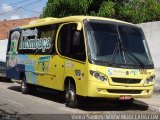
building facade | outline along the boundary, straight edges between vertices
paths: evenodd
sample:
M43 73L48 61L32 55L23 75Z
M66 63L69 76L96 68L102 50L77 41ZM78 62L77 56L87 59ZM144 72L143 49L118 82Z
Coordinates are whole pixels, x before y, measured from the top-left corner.
M14 20L10 20L6 21L8 20L0 21L0 40L8 39L8 36L10 29L15 28L19 26L22 26L27 24L31 21L37 19L38 19L38 17L35 17L31 18L20 19Z

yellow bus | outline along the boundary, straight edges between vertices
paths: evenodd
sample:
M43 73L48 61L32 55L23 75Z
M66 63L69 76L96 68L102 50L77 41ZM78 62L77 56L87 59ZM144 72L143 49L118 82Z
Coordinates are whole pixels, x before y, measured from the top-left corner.
M57 18L47 18L35 20L29 23L28 25L17 28L11 30L9 36L9 41L7 53L7 77L13 79L22 80L21 88L23 93L27 93L35 90L37 86L39 86L65 92L66 106L71 107L75 107L80 104L81 98L110 98L133 102L133 98L138 98L151 97L155 80L155 73L154 66L148 46L143 32L141 28L133 24L113 19L89 16L69 16L71 17Z

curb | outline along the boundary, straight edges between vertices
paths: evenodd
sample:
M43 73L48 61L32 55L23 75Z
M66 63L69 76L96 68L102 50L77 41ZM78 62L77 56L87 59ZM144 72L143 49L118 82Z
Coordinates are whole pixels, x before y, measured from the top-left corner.
M152 110L156 112L160 112L160 107L154 106L155 105L151 105L147 104L149 105L148 108L150 110Z

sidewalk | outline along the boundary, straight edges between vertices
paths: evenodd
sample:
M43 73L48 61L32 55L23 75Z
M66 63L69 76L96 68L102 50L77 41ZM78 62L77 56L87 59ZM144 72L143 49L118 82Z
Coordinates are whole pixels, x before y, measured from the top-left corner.
M154 87L154 92L151 98L141 98L135 99L141 101L147 104L148 104L148 109L150 109L156 112L159 112L160 114L160 83L158 84L156 83Z

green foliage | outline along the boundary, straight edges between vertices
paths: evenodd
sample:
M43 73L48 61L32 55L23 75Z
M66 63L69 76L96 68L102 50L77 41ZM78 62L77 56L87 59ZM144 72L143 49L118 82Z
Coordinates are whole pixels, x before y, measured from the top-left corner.
M73 15L87 15L87 12L88 8L90 5L92 1L93 0L49 0L46 6L43 11L43 14L40 16L45 17L51 16L58 17L63 17Z
M43 14L41 14L41 17L50 17L48 16L55 17L62 17L74 15L90 15L106 17L114 18L123 20L134 23L138 23L151 21L160 20L160 4L159 0L48 0L46 7L43 10Z
M151 21L158 20L160 19L159 15L160 17L160 3L156 0L134 0L132 1L127 3L123 6L120 6L118 10L119 10L118 17L120 19L131 22L136 23L146 22Z
M99 9L98 14L97 12L97 16L107 17L111 17L110 18L116 15L115 14L114 4L115 6L114 2L110 1L108 2L104 1L106 2L103 2Z

